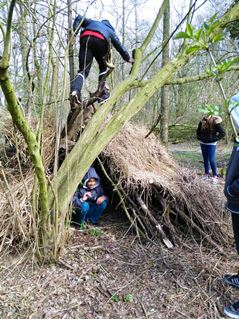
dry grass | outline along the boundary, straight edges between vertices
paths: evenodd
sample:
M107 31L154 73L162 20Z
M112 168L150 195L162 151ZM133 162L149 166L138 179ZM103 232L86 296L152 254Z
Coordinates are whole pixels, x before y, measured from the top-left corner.
M5 119L0 124L4 138L4 143L0 145L1 151L1 155L0 160L1 164L0 171L1 178L0 183L0 251L7 246L10 251L20 249L31 243L36 228L34 215L37 207L33 207L33 202L32 195L34 183L34 171L27 150L26 144L21 134L14 128L10 119ZM43 158L44 166L47 168L52 160L54 152L54 146L55 140L54 127L50 121L46 121L42 139L43 141ZM35 122L32 127L36 128ZM36 194L36 203L37 199L38 194Z

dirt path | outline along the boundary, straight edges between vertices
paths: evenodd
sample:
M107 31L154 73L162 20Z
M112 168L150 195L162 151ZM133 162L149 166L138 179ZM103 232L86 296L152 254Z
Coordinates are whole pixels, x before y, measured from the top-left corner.
M237 292L223 285L221 278L225 272L237 272L238 260L232 241L225 250L226 256L220 254L212 248L197 243L193 233L182 233L175 243L173 250L168 250L158 241L147 243L141 241L137 238L124 218L112 214L103 219L100 227L94 228L89 227L82 231L72 231L72 237L59 262L55 264L39 266L29 260L28 252L14 257L2 256L0 260L0 318L7 319L134 319L198 319L223 318L223 306L233 300L237 300L239 296ZM184 154L181 163L187 163L196 169L200 169L197 162L201 156L198 145L193 145L174 145L169 149L173 156ZM219 146L218 152L228 158L230 150ZM225 216L225 231L231 232L231 227L228 216ZM188 159L190 154L198 156L194 162ZM220 184L215 187L224 187Z
M0 292L0 318L9 319L21 318L38 319L68 319L72 318L89 319L141 319L145 318L156 319L200 318L205 319L222 317L222 307L232 298L230 289L224 287L220 279L225 269L235 271L232 266L235 261L232 247L228 249L228 258L221 256L213 250L200 247L192 240L182 239L181 244L176 244L174 251L169 251L158 242L152 243L144 243L140 241L132 234L126 221L112 218L103 223L104 227L94 228L89 228L83 231L73 231L72 240L58 264L46 265L39 267L29 262L25 262L23 256L12 258L2 258L0 268L1 287Z

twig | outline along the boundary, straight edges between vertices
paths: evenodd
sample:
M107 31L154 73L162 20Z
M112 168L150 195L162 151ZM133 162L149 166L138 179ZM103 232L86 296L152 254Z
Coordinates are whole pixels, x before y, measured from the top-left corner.
M155 218L150 211L142 199L138 194L136 197L136 198L143 211L144 211L149 218L150 220L154 225L158 231L160 235L161 239L163 242L167 247L168 248L173 248L173 244L171 242L167 237L160 224Z
M149 319L148 315L143 303L141 302L140 302L142 309L144 313L146 319Z
M149 132L145 135L145 138L149 137L150 134L151 136L151 134L154 130L160 121L162 116L161 112L158 116L158 117L154 124L151 128Z

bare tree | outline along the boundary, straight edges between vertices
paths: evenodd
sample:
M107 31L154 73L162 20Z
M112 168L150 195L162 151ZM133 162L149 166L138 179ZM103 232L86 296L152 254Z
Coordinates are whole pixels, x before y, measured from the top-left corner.
M163 86L161 90L161 110L160 131L160 137L162 142L167 145L168 141L168 124L169 102L169 87L167 86ZM163 42L162 63L162 67L163 67L169 63L169 41L168 41L170 34L170 0L164 13L163 22Z

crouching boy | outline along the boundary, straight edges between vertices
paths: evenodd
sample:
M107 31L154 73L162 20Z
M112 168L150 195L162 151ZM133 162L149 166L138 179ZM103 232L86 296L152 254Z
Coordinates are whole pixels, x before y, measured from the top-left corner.
M104 210L106 209L108 200L104 193L102 186L100 184L100 179L96 173L96 176L88 178L84 182L83 187L76 191L73 197L73 206L75 213L73 217L73 221L77 228L83 223L88 222L88 221L93 224L97 224Z

